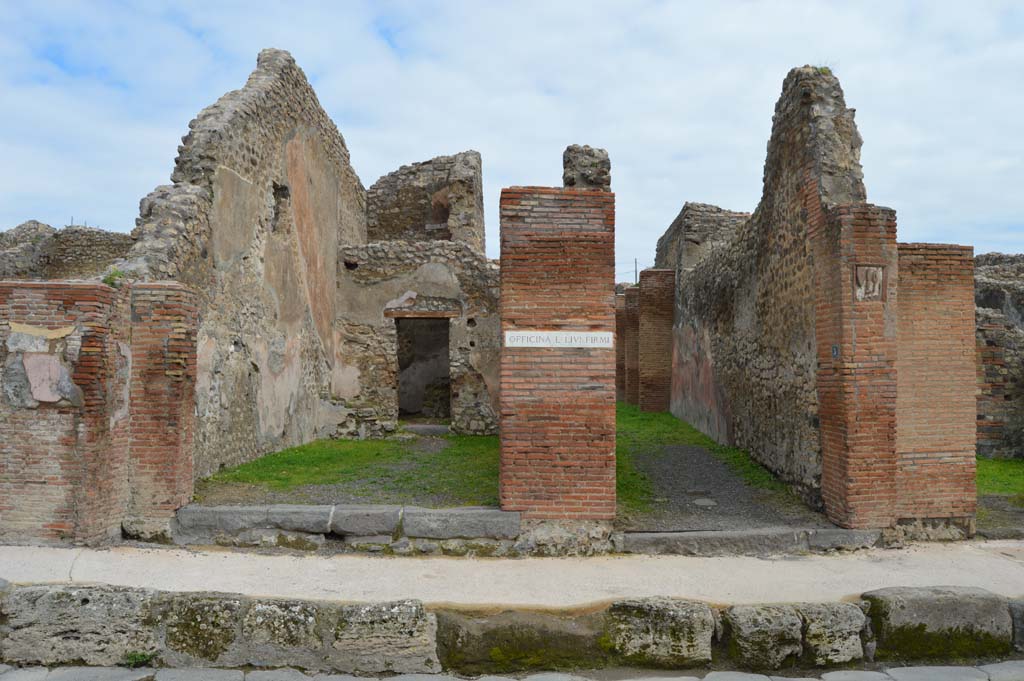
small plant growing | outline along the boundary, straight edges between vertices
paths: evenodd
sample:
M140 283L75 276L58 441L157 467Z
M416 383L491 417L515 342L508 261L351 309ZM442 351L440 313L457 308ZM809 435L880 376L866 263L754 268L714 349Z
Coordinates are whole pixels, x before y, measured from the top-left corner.
M130 668L138 668L151 665L157 656L157 652L130 651L125 654L123 664Z
M818 72L824 75L832 75L832 71L830 67L826 66L819 66L815 68Z
M107 285L113 287L117 287L121 279L123 279L126 275L124 272L117 268L113 268L102 278L102 282Z

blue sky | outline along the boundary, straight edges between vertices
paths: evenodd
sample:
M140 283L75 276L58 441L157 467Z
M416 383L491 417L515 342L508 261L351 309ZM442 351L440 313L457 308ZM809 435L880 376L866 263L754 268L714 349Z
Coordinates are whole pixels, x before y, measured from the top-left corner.
M807 63L830 66L839 77L865 142L862 155L869 201L897 209L900 240L963 243L985 251L1024 252L1024 2L585 2L216 2L19 2L0 0L0 229L34 218L58 226L74 221L125 231L133 228L140 198L168 180L179 140L197 111L244 82L261 47L291 50L347 140L356 170L366 185L402 164L472 148L483 153L489 254L497 256L497 198L501 187L517 184L560 185L561 151L572 142L608 148L617 200L617 269L626 280L634 259L651 264L655 242L687 199L752 211L760 197L762 170L774 104L788 68Z

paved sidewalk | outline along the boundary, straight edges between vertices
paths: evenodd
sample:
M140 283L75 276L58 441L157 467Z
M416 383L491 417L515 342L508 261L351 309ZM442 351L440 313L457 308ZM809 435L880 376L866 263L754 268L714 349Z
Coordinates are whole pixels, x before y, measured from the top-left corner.
M824 681L1024 681L1024 662L1016 661L978 667L907 667L887 669L883 672L839 671L798 678L770 676L737 672L691 672L687 674L661 671L652 672L657 676L645 676L642 671L633 670L617 675L615 670L590 673L584 671L573 674L545 673L520 676L521 681L603 681L619 678L637 680L654 678L676 681L793 681L820 679ZM0 681L244 681L359 681L360 677L344 675L307 675L292 669L242 672L234 670L191 669L168 669L164 670L74 667L49 670L42 667L4 670L0 664ZM460 681L457 676L440 675L402 675L390 677L386 681ZM514 681L511 677L488 676L485 681Z
M0 577L16 583L96 583L171 591L221 591L258 596L353 602L375 602L411 598L433 605L482 606L575 607L628 597L659 596L696 599L719 604L783 602L822 602L854 598L867 591L890 586L976 586L1012 598L1024 597L1024 540L921 545L899 550L872 549L851 554L790 556L774 559L748 557L622 556L582 558L483 559L386 557L347 554L332 556L271 555L222 550L122 547L102 549L0 546Z

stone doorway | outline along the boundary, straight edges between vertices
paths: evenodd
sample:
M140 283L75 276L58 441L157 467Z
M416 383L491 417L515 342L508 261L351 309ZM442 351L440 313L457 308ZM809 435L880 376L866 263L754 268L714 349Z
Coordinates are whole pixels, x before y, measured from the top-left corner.
M449 354L449 318L396 318L398 363L398 394L399 418L404 419L446 421L451 417L451 384Z

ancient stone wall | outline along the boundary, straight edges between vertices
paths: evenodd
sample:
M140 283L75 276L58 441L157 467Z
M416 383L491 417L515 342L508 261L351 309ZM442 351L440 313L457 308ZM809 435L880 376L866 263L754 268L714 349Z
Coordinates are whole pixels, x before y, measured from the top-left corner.
M929 244L899 244L897 395L896 404L897 518L965 518L975 514L975 463L977 380L973 263L972 247Z
M455 155L438 157L427 161L405 166L379 179L367 190L367 237L369 241L408 241L451 240L463 242L480 252L484 252L484 223L481 155L475 151L467 151Z
M664 412L669 410L670 401L672 366L672 339L675 281L675 269L649 269L641 272L639 278L639 323L637 361L638 367L638 403L641 411Z
M712 248L729 242L743 223L751 217L749 213L729 211L709 204L686 202L678 215L663 236L658 240L654 267L660 269L682 270L688 271Z
M991 253L977 256L975 261L976 338L978 351L979 391L977 405L977 455L1000 458L1024 457L1024 255L1008 255Z
M638 286L632 286L625 289L624 296L624 321L623 344L625 402L635 405L639 403L639 338L640 290Z
M688 272L682 272L677 282L672 412L720 441L747 448L755 458L792 484L810 504L820 506L821 453L817 412L814 271L809 234L808 207L863 201L865 194L859 162L860 139L837 80L826 71L806 66L789 72L776 108L764 174L764 194L757 209L729 243L715 250L715 258L703 258Z
M173 185L159 187L141 201L134 248L118 266L132 277L176 280L193 287L198 293L200 316L194 474L201 477L276 449L305 442L333 429L336 413L330 399L336 353L334 324L337 299L337 254L339 246L366 242L365 191L351 166L345 142L290 54L279 50L263 50L244 88L225 95L191 122L172 173Z
M501 454L500 497L503 510L520 510L529 518L609 519L615 516L615 353L613 347L509 347L507 336L521 330L606 332L613 339L615 327L614 288L614 195L605 191L528 187L504 189L501 196L501 327L507 338L501 352Z
M616 292L615 301L615 339L616 361L616 401L624 401L626 392L626 372L625 355L626 349L625 336L626 332L625 303L625 294Z
M449 364L452 428L454 432L483 434L497 432L497 415L499 336L498 301L499 269L480 252L464 243L449 241L412 242L387 241L340 248L335 358L331 387L340 415L338 435L366 435L393 428L398 415L398 354L396 318L440 318L449 320Z
M90 279L100 277L114 261L125 256L135 243L131 235L106 231L92 227L70 226L58 230L37 221L29 221L13 229L0 233L0 279Z
M192 496L191 470L180 467L191 462L188 434L193 412L196 313L190 292L176 284L141 284L116 290L97 282L0 282L0 462L0 539L7 541L69 541L95 543L121 536L122 527L150 536L165 531L175 509Z

